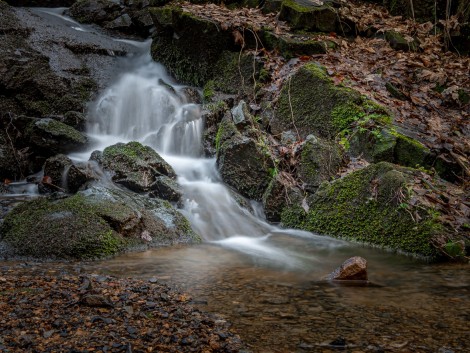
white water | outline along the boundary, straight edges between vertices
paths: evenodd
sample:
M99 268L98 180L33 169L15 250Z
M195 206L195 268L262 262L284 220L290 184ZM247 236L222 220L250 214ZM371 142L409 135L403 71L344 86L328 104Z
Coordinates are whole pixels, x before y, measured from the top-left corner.
M129 71L121 75L113 85L107 89L91 107L89 133L94 142L91 150L71 157L80 160L87 160L92 150L102 150L106 147L118 142L138 141L155 149L174 168L184 192L184 208L180 211L187 216L196 232L206 241L278 264L293 268L302 267L302 256L295 252L284 250L282 244L276 245L272 239L281 236L318 238L318 248L327 248L345 246L344 242L314 236L306 232L283 230L269 224L240 206L234 199L231 192L222 182L218 173L215 158L202 158L202 136L204 125L199 106L188 102L181 92L183 87L175 83L162 66L152 61L149 55L134 59Z

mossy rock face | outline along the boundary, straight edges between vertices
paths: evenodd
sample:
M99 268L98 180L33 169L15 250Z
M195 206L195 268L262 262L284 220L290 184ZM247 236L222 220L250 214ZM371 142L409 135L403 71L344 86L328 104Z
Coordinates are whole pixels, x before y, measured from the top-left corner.
M351 89L335 86L322 67L313 63L309 63L300 68L292 77L284 81L280 97L275 110L275 116L271 123L273 134L279 134L284 131L297 129L303 138L313 133L317 136L328 138L333 138L341 131L348 127L350 123L358 119L365 110L361 107L362 99L359 93Z
M200 238L192 229L187 219L172 207L167 201L145 197L120 190L95 187L67 198L56 200L40 198L22 204L13 209L5 218L1 229L2 239L15 249L15 254L37 258L80 259L96 259L110 256L126 250L137 248L167 245L184 242L199 242Z
M0 5L0 32L2 36L0 43L0 89L2 96L0 103L0 111L18 115L23 114L38 117L43 117L50 114L63 114L68 111L83 111L93 92L97 89L94 81L85 77L70 79L58 75L49 65L49 58L31 47L27 41L31 30L22 25L11 8L3 1Z
M41 119L35 119L30 125L25 133L31 144L48 155L53 155L59 153L67 152L71 150L76 149L85 145L87 141L87 137L82 133L67 125L59 121L49 118L45 118Z
M158 8L150 8L149 10L157 30L153 37L151 52L153 59L164 64L176 78L184 83L201 86L213 77L215 66L224 51L234 49L235 45L231 32L222 30L213 22L182 11L182 9L169 5Z
M421 143L414 139L399 133L396 133L396 145L394 151L394 161L398 164L415 168L420 167L430 167L432 164L432 158L430 150Z
M246 54L241 54L236 52L224 51L221 54L218 60L215 64L212 76L212 89L218 91L228 94L239 94L252 95L255 90L254 84L259 80L263 64L257 58L252 55Z
M271 31L262 31L260 35L263 43L268 50L277 50L284 58L288 59L304 55L310 55L326 53L328 49L332 49L335 47L335 43L327 41L320 41L312 39L311 40L299 39L299 38L276 34Z
M332 142L322 140L311 135L307 139L301 147L300 156L300 162L298 168L298 175L304 183L304 185L307 191L314 192L320 185L323 181L328 181L337 174L342 164L342 152L340 146Z
M338 17L335 10L332 6L332 1L324 1L325 4L320 6L307 0L284 0L282 3L279 15L279 19L285 21L290 24L291 27L296 30L318 31L325 32L332 32L336 31Z
M137 142L130 142L126 144L120 143L107 147L103 152L101 159L101 163L105 169L112 172L112 180L116 183L121 184L134 191L139 192L144 192L153 191L160 197L172 195L171 200L175 194L181 194L177 187L176 182L172 183L165 183L169 179L176 180L176 174L170 165L154 150ZM160 195L159 191L167 190ZM173 192L168 192L169 188Z
M370 162L376 163L381 161L394 162L395 158L395 151L397 143L397 136L385 128L377 128L373 130L360 129L355 130L349 141L350 145L348 152L349 155L355 157L361 157Z
M413 170L393 165L384 161L354 172L342 178L329 183L324 183L314 195L309 198L308 203L309 209L308 213L298 205L284 209L282 216L282 221L284 225L303 229L329 235L338 236L379 246L424 256L434 257L438 253L431 243L434 236L444 233L443 227L438 222L436 214L433 209L422 207L408 211L406 203L408 196L406 191L414 172ZM417 222L411 217L409 211L419 215Z

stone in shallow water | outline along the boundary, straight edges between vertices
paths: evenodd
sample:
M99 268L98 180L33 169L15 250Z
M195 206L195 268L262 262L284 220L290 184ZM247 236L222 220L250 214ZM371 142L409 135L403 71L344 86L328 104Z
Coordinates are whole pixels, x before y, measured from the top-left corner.
M348 259L339 267L327 277L330 280L367 280L367 262L364 258L357 256Z

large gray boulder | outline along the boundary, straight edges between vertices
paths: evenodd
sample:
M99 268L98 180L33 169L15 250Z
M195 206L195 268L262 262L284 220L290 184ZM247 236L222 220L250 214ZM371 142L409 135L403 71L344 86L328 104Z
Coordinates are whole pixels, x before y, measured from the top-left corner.
M57 200L42 198L23 203L12 210L5 218L1 228L1 240L5 241L12 248L15 255L43 258L74 259L93 259L107 257L125 251L150 247L200 241L199 237L192 229L187 219L167 202L160 199L154 199L121 190L101 187L94 187L70 197Z

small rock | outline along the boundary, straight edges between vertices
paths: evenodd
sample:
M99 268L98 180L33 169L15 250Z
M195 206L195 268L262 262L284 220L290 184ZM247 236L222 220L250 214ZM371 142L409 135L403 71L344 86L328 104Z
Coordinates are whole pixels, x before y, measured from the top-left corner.
M81 299L80 303L87 306L94 307L114 307L114 306L109 300L109 299L101 295L100 295L88 294L90 295L86 295Z
M330 280L367 280L367 262L364 258L357 256L347 259L340 267L339 267L327 277Z

